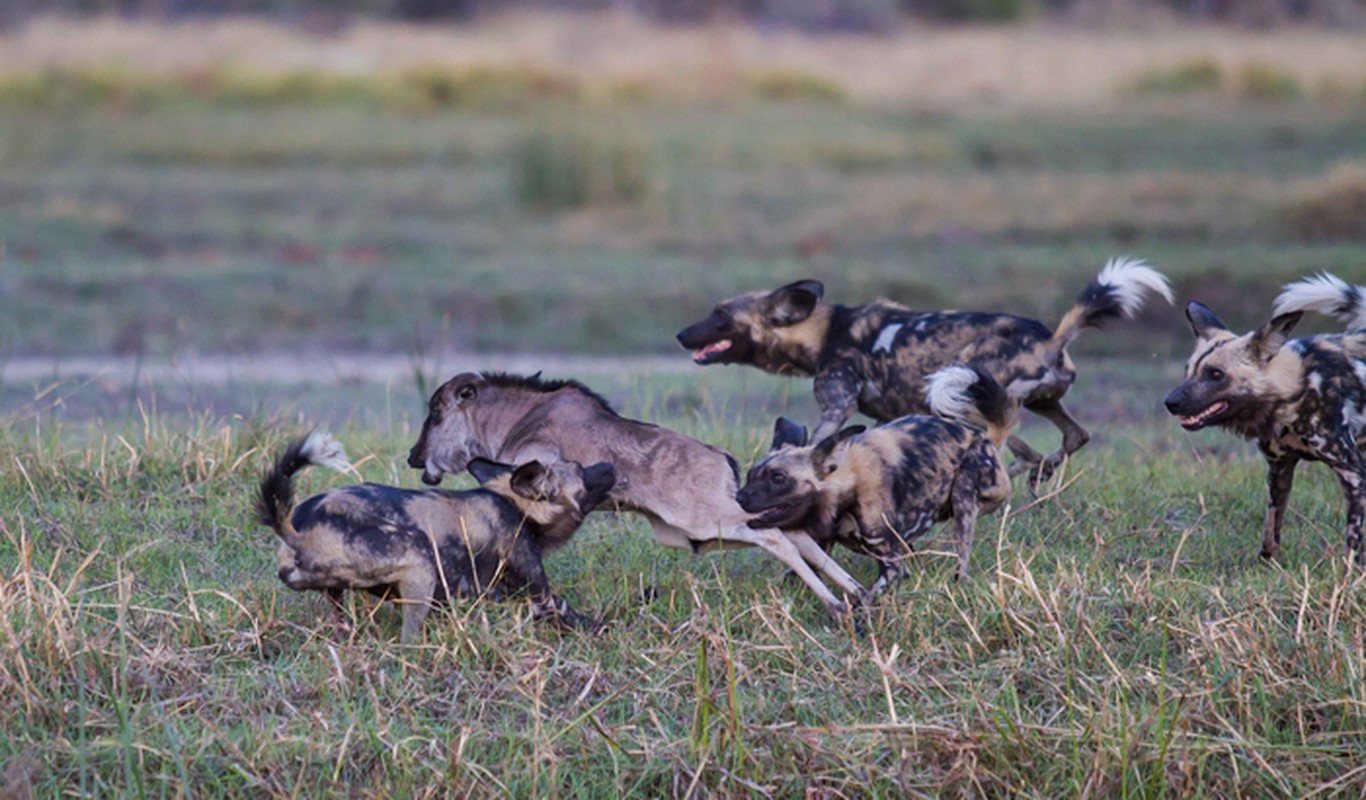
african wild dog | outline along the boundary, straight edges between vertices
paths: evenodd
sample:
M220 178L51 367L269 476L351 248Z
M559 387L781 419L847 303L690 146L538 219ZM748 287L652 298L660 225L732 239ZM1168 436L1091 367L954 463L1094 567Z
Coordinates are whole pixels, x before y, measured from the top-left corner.
M880 573L871 590L876 594L904 574L903 560L911 551L910 542L941 520L955 519L959 577L966 575L977 515L993 511L1010 497L1010 478L998 454L1014 423L1016 405L997 382L982 370L955 364L929 376L928 403L938 416L909 415L866 431L862 426L851 426L813 444L807 444L806 429L782 417L777 422L772 450L752 468L738 499L743 508L757 515L752 523L805 530L824 545L835 542L876 558Z
M1187 365L1185 380L1168 395L1164 404L1188 431L1216 425L1255 441L1268 463L1268 503L1260 556L1270 559L1276 555L1295 469L1300 460L1325 462L1335 473L1345 494L1347 507L1346 540L1349 551L1354 550L1358 564L1366 565L1361 544L1363 513L1366 508L1366 463L1360 449L1366 417L1366 310L1362 290L1327 274L1287 285L1275 302L1273 319L1243 336L1234 335L1205 305L1189 302L1186 312L1197 340ZM1315 335L1288 341L1288 335L1306 310L1332 314L1348 320L1349 330L1345 334Z
M750 364L771 373L815 376L814 389L821 416L813 437L820 440L836 432L856 410L882 423L909 414L930 413L925 399L926 377L943 367L958 362L981 368L1031 411L1051 421L1063 433L1062 447L1045 458L1014 436L1009 445L1023 466L1035 465L1044 477L1089 441L1090 436L1060 402L1077 374L1066 348L1084 328L1095 327L1108 318L1135 316L1148 290L1172 302L1167 278L1140 261L1113 258L1079 295L1054 332L1038 321L999 313L913 310L885 300L853 307L823 302L823 284L813 280L798 281L771 292L750 292L721 302L707 318L683 329L676 336L698 364Z
M600 624L578 613L550 590L541 555L567 543L587 513L607 496L616 478L611 464L601 463L585 468L566 460L547 466L531 460L515 468L485 460L471 460L468 467L482 487L468 491L413 490L368 483L326 491L294 507L293 475L311 464L346 469L346 454L331 436L316 432L291 443L263 477L256 503L258 518L280 537L279 578L292 589L325 591L336 605L344 589L363 589L404 600L402 643L418 641L422 624L433 602L447 602L451 596L499 595L528 587L537 617L551 617L567 627L594 630Z
M445 473L460 470L473 458L483 456L509 461L566 459L611 462L618 478L610 497L618 508L640 512L651 522L658 544L699 553L724 547L758 546L781 560L819 596L832 617L845 616L848 607L817 576L812 567L834 581L843 592L858 600L862 587L805 533L750 528L748 515L734 499L740 478L735 460L725 451L661 427L618 416L604 399L576 381L551 380L494 373L464 373L453 378L434 391L420 436L409 454L409 466L423 470L423 482L437 485Z

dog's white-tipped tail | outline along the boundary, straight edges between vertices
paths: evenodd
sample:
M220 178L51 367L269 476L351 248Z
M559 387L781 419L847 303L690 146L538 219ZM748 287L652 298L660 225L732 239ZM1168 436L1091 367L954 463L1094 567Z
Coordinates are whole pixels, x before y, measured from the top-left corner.
M1170 304L1174 302L1171 286L1167 278L1142 260L1123 257L1109 259L1095 281L1112 292L1122 315L1130 319L1141 309L1146 293L1151 292L1160 296Z
M316 430L308 434L298 454L309 464L327 467L339 472L345 472L350 469L351 463L342 445L331 435L324 431Z
M1077 297L1073 307L1063 316L1054 332L1052 343L1055 348L1064 349L1085 329L1099 326L1108 319L1134 317L1141 308L1148 292L1152 292L1164 298L1169 303L1173 302L1173 294L1167 278L1142 260L1120 257L1110 259L1096 277L1088 283Z
M1002 446L1016 422L1017 404L997 381L980 369L956 363L936 371L927 380L926 398L932 412L936 415L985 429L989 437L998 447Z
M1327 272L1322 272L1317 275L1284 285L1282 293L1274 300L1273 311L1274 316L1295 312L1313 311L1333 317L1345 322L1348 330L1366 329L1366 287L1351 284Z
M930 375L927 381L926 399L932 412L936 415L956 420L969 421L978 415L978 411L968 392L971 387L978 379L978 373L969 367L961 364L955 364L941 369Z

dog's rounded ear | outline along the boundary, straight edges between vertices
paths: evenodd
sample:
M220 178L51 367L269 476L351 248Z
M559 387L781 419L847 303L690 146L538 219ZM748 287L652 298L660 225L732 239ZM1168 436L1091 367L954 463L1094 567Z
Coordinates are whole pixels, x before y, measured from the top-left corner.
M550 485L549 471L541 462L533 460L516 467L513 471L510 483L512 489L517 495L533 501L541 501L549 499L554 496L553 489Z
M808 318L823 297L823 284L815 280L801 280L782 287L769 294L765 300L765 315L768 322L780 327L798 324Z
M1186 308L1186 315L1191 325L1193 332L1197 338L1202 339L1208 338L1209 334L1218 331L1228 331L1227 327L1209 308L1198 302L1190 301Z
M1303 312L1297 311L1280 315L1275 317L1256 331L1253 335L1251 345L1258 358L1264 363L1276 355L1288 339L1290 333L1303 316Z
M775 451L785 447L800 447L806 445L808 438L808 432L805 426L796 423L784 417L779 417L775 423L774 433L771 451Z
M831 457L838 447L852 437L866 431L866 427L861 425L856 425L847 427L828 437L817 444L812 452L812 464L818 474L823 477L834 471L838 464L831 461Z
M503 475L511 473L514 469L509 465L497 462L482 457L478 457L471 460L466 467L469 472L481 485L492 481Z

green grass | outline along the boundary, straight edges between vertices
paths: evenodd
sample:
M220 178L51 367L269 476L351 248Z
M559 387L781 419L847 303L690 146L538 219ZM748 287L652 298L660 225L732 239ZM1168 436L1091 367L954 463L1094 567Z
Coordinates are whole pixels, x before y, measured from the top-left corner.
M954 586L946 541L930 539L903 585L871 607L865 634L834 627L805 588L778 580L779 564L752 550L695 558L657 548L638 517L598 515L548 564L554 583L578 607L612 622L601 637L566 635L530 621L526 603L464 604L429 618L422 647L399 647L397 611L352 597L353 634L335 628L320 595L292 593L276 581L272 538L249 519L248 502L259 468L309 419L136 416L126 423L65 423L46 413L14 421L0 440L0 503L13 510L0 519L0 684L0 765L39 796L68 792L152 795L371 794L539 796L779 795L816 791L858 796L988 794L1022 796L1294 795L1360 789L1363 713L1361 641L1366 622L1360 574L1342 567L1341 499L1326 469L1302 469L1279 564L1258 564L1263 467L1247 447L1215 432L1189 438L1164 422L1103 426L1068 474L1036 500L1020 488L1011 511L982 520L970 580ZM689 431L749 458L763 448L775 387L707 377L691 399L673 378L639 376L608 383L626 411ZM340 430L365 479L417 485L403 461L419 402L399 403L388 425ZM302 479L305 493L348 480L316 470ZM874 570L865 558L837 552L866 581ZM749 395L769 397L766 409L739 410ZM1106 405L1079 405L1084 419Z
M856 303L879 293L916 307L959 306L1016 311L1053 323L1107 256L1141 255L1174 277L1181 297L1198 296L1240 325L1258 322L1279 284L1323 268L1350 274L1360 265L1364 241L1350 224L1325 237L1282 222L1298 188L1339 173L1366 145L1361 109L1311 103L1155 102L1096 113L917 113L805 103L751 102L712 108L661 103L590 106L550 98L536 107L445 109L409 115L346 104L226 108L195 101L146 109L37 109L0 119L0 293L16 302L0 320L0 351L10 354L237 352L317 346L385 352L434 349L671 353L671 334L728 294L809 276L826 279L831 299ZM1143 317L1143 343L1175 356L1187 347L1178 317L1154 311ZM1095 337L1083 344L1133 354L1132 339Z

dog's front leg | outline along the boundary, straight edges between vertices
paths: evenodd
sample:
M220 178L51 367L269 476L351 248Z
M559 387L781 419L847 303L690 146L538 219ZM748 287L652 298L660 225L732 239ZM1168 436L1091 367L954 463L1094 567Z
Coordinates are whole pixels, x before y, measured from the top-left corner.
M839 366L820 373L814 380L814 392L817 403L821 410L820 419L809 441L817 442L839 431L844 424L857 410L861 382L852 368L847 366Z
M1292 456L1272 459L1268 458L1268 503L1264 524L1264 536L1260 555L1261 559L1272 559L1278 553L1286 508L1291 491L1298 459Z
M602 622L576 612L564 598L556 595L551 588L545 571L539 546L529 536L520 535L507 555L507 564L509 571L521 579L530 588L533 607L533 616L538 619L549 619L566 628L594 632L602 628Z
M975 540L975 526L981 505L980 495L983 482L977 470L970 468L960 471L955 478L952 490L952 502L956 533L956 546L958 561L956 580L961 581L967 577L972 546Z

